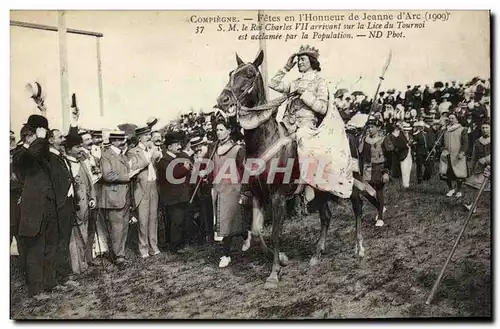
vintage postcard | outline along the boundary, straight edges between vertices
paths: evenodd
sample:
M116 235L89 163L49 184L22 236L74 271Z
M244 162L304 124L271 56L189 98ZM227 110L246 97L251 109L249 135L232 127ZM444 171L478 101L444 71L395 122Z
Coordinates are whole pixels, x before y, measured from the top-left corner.
M489 10L287 11L250 10L203 11L10 11L10 319L343 319L492 318L491 203L491 18Z

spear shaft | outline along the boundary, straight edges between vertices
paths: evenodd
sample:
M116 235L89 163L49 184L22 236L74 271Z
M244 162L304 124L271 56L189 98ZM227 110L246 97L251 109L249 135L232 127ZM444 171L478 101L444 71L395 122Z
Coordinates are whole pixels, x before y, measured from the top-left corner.
M390 50L388 57L384 66L382 70L381 76L379 78L379 82L372 102L369 114L368 113L368 118L371 116L375 109L375 106L381 85L381 84L384 79L385 74L390 64L392 57L392 50ZM366 122L363 129L363 133L360 135L363 136L366 132L367 126Z

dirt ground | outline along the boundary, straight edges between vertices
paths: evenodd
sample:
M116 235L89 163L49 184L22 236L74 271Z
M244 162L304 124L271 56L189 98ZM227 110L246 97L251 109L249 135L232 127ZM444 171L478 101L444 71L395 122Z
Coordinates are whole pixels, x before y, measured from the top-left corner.
M228 268L219 269L220 246L212 245L188 249L186 254L174 257L163 254L144 260L140 259L130 250L131 263L127 269L120 271L106 261L103 267L96 267L78 279L81 286L65 292L53 292L51 300L39 302L29 298L18 269L17 257L11 257L11 319L157 319L212 319L374 318L429 317L491 317L491 246L490 193L484 194L448 268L445 277L432 305L425 305L425 301L467 214L462 208L462 201L446 197L446 183L436 180L403 191L395 181L388 187L386 225L380 228L374 226L375 210L365 202L363 228L366 256L362 261L354 257L355 225L349 201L342 201L335 214L328 237L326 253L317 267L310 268L308 262L319 234L320 224L318 214L314 213L302 219L290 219L285 224L282 236L282 249L290 259L290 264L283 270L279 287L276 291L264 290L264 282L271 270L271 264L263 256L259 247L254 246L246 253L240 252L241 240L236 240L233 245L232 263ZM468 191L467 195L471 200L476 191ZM270 232L266 229L267 241Z

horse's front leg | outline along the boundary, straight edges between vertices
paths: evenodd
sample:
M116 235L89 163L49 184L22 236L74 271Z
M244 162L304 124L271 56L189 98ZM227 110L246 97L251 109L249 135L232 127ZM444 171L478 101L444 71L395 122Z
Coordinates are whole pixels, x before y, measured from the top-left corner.
M314 266L318 265L321 259L321 255L324 251L327 237L328 230L330 225L332 214L331 210L329 206L329 202L332 202L328 198L324 198L322 194L317 193L318 202L319 206L319 213L321 221L321 228L320 237L317 244L315 253L310 260L310 266Z
M266 256L273 257L272 251L268 248L262 235L262 232L264 224L264 209L262 204L254 196L252 203L252 225L251 230L252 238L260 243L261 247L263 251Z
M285 262L286 258L285 254L279 252L279 240L280 236L285 213L286 201L285 197L276 192L272 196L272 221L273 225L272 230L273 254L273 262L272 271L270 275L267 279L265 285L265 289L274 289L278 287L280 269L281 271L282 262Z
M350 198L355 217L356 225L356 240L355 253L356 257L364 257L365 253L365 250L363 246L363 239L362 235L361 228L362 208L363 204L360 192L357 188L354 188Z

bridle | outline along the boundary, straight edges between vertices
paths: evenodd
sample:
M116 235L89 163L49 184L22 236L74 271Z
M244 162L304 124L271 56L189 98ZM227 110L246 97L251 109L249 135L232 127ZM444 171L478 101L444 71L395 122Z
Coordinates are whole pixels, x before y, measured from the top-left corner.
M229 92L233 97L236 103L237 104L230 104L232 105L236 105L237 107L236 113L237 113L239 108L242 106L241 101L254 90L257 80L261 75L259 70L255 68L252 64L245 64L245 65L230 73L230 79L229 84L223 89ZM233 88L234 84L234 77L236 72L241 71L241 70L246 67L251 67L253 70L255 74L254 78L251 84L241 93L239 97L237 97L235 92Z
M230 113L226 110L222 117L232 117L236 116L236 119L239 123L240 119L240 110L243 105L241 104L242 100L246 97L257 87L258 79L262 79L261 73L256 67L249 63L247 63L230 73L230 81L223 90L228 92L234 100L228 107L229 108L235 107L234 113ZM234 79L235 73L240 71L250 65L255 73L255 75L252 82L238 97L234 90ZM258 115L267 111L272 111L271 115L277 111L279 106L284 102L290 98L296 96L295 93L290 93L279 97L273 100L264 102L264 104L259 104L251 108L245 108L245 112L251 112L258 113Z

